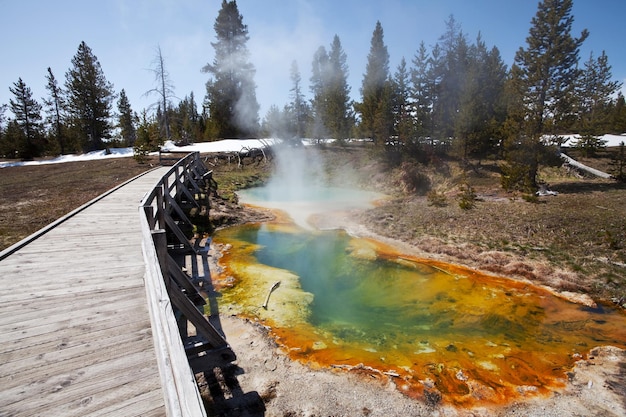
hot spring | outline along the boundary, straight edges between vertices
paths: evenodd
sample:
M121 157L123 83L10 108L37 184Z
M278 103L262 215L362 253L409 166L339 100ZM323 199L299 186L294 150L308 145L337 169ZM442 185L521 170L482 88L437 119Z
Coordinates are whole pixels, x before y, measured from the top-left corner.
M318 231L305 221L307 216L327 210L347 210L366 206L375 195L352 190L323 189L311 203L304 195L279 195L269 187L246 191L241 200L257 205L274 206L295 214L295 224L282 222L240 226L221 230L214 235L213 241L232 245L221 260L225 270L215 281L216 288L221 294L220 303L238 314L260 320L268 326L279 344L293 358L315 366L349 369L393 378L397 387L409 396L422 398L435 390L445 402L464 406L489 403L506 403L522 395L545 394L565 385L568 371L594 347L608 345L626 348L626 314L609 307L590 308L567 301L540 287L524 282L482 274L470 269L406 255L377 241L354 237L341 230ZM339 196L340 204L331 196Z

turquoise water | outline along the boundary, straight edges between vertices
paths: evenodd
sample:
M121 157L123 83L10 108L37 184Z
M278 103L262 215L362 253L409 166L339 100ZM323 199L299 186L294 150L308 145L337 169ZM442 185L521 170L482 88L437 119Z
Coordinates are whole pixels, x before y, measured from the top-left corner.
M438 340L447 343L457 340L469 340L479 338L485 341L495 339L511 344L528 346L566 341L574 328L597 343L613 343L624 344L626 330L613 334L613 326L606 326L607 320L618 320L626 325L625 317L617 312L601 308L593 309L571 303L525 285L505 280L490 280L483 276L464 275L445 271L430 265L392 256L368 253L366 257L359 256L359 249L353 247L354 239L342 231L308 232L284 232L262 225L235 228L229 233L232 239L255 245L258 249L252 253L257 263L292 272L298 277L302 290L314 294L310 309L309 324L321 328L346 342L373 343L380 345L385 339L393 346L412 338ZM578 345L592 346L594 342L582 338ZM573 320L566 321L559 318L559 314L565 314Z
M592 308L570 302L532 284L483 274L463 267L414 257L374 241L352 237L340 230L321 231L308 227L268 223L227 228L215 233L214 241L233 245L223 259L227 285L220 289L220 303L237 305L237 311L267 323L278 341L296 359L325 366L367 366L401 375L403 393L420 398L426 388L434 386L446 401L466 405L478 402L504 403L524 392L548 393L563 385L568 371L594 347L608 345L626 348L626 315L617 309L600 306ZM268 207L297 208L292 216L298 224L313 213L344 206L331 203L339 195L352 205L356 201L370 203L359 191L353 194L335 189L312 194L283 196L285 203L277 204L267 189L248 190L247 197L257 204L265 199ZM261 308L268 289L277 281L283 282L272 294L269 308ZM318 203L302 201L305 197Z

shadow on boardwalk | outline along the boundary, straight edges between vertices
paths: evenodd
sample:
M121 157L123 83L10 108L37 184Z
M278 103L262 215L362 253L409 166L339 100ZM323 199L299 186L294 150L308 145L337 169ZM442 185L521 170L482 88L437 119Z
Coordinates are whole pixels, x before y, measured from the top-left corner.
M246 372L234 362L236 357L235 352L228 348L211 351L190 358L190 363L195 374L208 416L263 417L266 409L263 400L257 391L244 392L237 378ZM205 308L205 312L209 315L209 321L222 336L226 338L219 315L219 299L220 295L214 288L211 277L208 249L210 244L210 240L205 242L205 246L199 248L198 255L187 256L183 262L191 269L192 280L201 287L208 304ZM191 344L195 341L192 335L188 340L187 344ZM197 249L200 243L196 242Z

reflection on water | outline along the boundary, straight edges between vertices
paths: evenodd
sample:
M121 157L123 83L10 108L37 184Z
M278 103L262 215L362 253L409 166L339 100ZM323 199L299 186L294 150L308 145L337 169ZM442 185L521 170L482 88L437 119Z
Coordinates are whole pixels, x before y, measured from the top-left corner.
M544 393L565 383L567 371L594 346L605 345L626 346L626 317L620 312L607 308L589 309L554 296L545 290L525 283L482 275L470 270L402 255L374 241L353 238L341 231L309 231L282 225L250 225L221 230L213 240L233 245L223 262L227 267L225 274L235 278L234 284L221 288L222 303L229 304L241 314L257 317L271 326L274 334L292 357L324 366L354 367L362 364L395 375L398 387L410 396L420 397L434 389L447 401L457 404L470 405L479 402L503 403L522 393ZM270 287L278 280L282 284L272 295L267 309L260 308Z

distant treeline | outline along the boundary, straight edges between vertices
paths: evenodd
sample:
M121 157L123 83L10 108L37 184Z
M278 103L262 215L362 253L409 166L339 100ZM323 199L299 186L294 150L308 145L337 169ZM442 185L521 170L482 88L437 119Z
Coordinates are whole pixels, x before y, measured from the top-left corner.
M154 63L155 87L151 92L158 97L154 106L139 113L134 112L124 90L116 94L104 75L97 59L89 47L82 41L61 86L49 67L46 75L48 96L40 104L20 77L9 89L13 96L8 105L0 106L0 156L27 159L45 155L102 149L108 146L133 146L140 150L156 149L166 139L182 142L275 135L284 138L368 138L379 147L427 162L434 155L446 153L463 158L499 157L507 161L503 174L509 187L534 188L538 168L551 153L548 147L560 144L559 134L580 133L581 139L577 144L591 154L604 145L599 138L603 133L626 133L626 102L620 91L621 84L613 79L608 58L604 51L581 60L578 52L589 33L572 34L572 0L544 0L539 5L524 46L520 47L510 68L503 63L498 47L488 47L479 34L472 42L452 15L446 22L446 29L434 46L428 49L422 41L408 63L404 57L396 69L389 69L389 55L380 21L374 28L358 103L351 99L346 55L336 34L328 48L320 46L311 59L310 98L304 95L298 62L292 61L290 75L290 101L281 107L273 105L260 123L253 66L247 49L248 31L235 1L224 1L214 24L217 40L213 43L215 58L202 69L209 77L200 111L193 92L175 104L173 90L160 49Z

